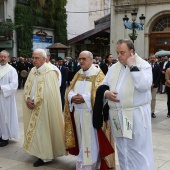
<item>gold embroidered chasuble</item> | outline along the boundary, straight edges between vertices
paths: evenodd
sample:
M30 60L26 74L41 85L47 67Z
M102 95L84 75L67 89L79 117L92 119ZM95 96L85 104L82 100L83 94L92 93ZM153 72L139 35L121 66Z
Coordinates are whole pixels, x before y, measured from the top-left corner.
M103 72L99 69L98 68L96 74L95 74L91 76L87 76L87 78L85 75L81 74L82 70L79 70L74 77L69 87L66 92L65 98L66 98L65 102L65 106L64 110L65 114L65 145L67 149L70 148L74 148L76 145L75 139L75 135L73 129L70 113L69 105L68 100L68 94L70 91L74 86L78 80L80 81L85 80L91 82L92 82L91 93L91 106L93 107L94 105L95 95L97 88L102 82L104 78L104 76Z
M31 72L30 72L24 87L23 106L24 133L25 133L24 145L23 146L24 150L30 154L42 159L52 159L56 156L60 156L65 154L64 137L64 124L62 114L61 101L59 88L58 81L58 74L53 68L49 66L45 63L42 71L38 72L36 68L32 68ZM27 107L26 102L27 99L30 95L31 90L35 79L36 79L36 84L34 92L34 103L37 107L35 109L31 110Z
M92 152L96 152L93 148L90 147L96 142L94 139L94 135L92 138L90 134L94 134L94 130L91 126L92 118L92 111L90 111L85 102L82 105L82 109L79 110L76 105L75 107L74 116L74 120L76 124L76 128L78 140L78 142L81 148L82 155L81 159L83 159L83 164L86 165L92 165L97 162L96 158L92 158ZM93 64L89 69L89 72L87 76L83 73L82 69L76 74L67 92L66 93L66 97L68 97L68 94L71 89L75 89L73 90L75 94L79 93L80 88L82 93L90 93L91 95L91 106L93 109L95 95L97 87L100 85L104 78L104 75L100 68L96 68ZM68 104L68 98L65 100L67 100L65 106L65 135L66 141L65 139L66 148L74 148L75 144L75 136L71 119L71 117ZM81 119L83 121L80 123ZM84 85L84 81L86 82ZM82 112L82 116L80 116L81 114ZM96 153L96 157L97 157L97 153Z

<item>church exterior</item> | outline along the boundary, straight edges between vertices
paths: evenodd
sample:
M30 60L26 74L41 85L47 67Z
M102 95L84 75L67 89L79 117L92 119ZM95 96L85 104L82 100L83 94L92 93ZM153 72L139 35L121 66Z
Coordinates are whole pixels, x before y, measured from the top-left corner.
M89 40L91 37L88 38L87 35L90 30L94 29L94 22L100 18L107 15L106 11L100 15L99 11L102 9L110 9L111 16L111 20L110 29L106 31L110 34L110 52L114 58L117 58L116 49L116 43L118 39L125 38L129 38L129 34L133 31L125 28L123 23L123 19L126 14L129 18L129 22L132 22L131 12L135 10L137 13L137 17L136 22L139 23L139 18L143 13L146 18L145 19L144 30L136 30L137 38L134 42L136 51L142 58L148 58L150 53L154 53L161 49L170 50L170 1L168 0L112 0L105 2L101 7L100 4L105 1L99 1L92 2L88 1L84 2L74 1L77 5L74 6L72 0L68 0L67 9L68 20L67 21L68 25L67 29L68 33L68 38L70 45L73 49L72 54L78 49L75 48L79 47L79 51L85 49L90 50L94 43L90 43L90 40L87 45L85 40ZM93 12L84 14L76 13L68 13L72 11L95 11ZM77 36L77 43L75 40ZM79 40L81 36L81 42ZM84 40L84 35L86 35ZM72 43L74 39L74 44ZM108 8L109 3L110 7ZM105 7L103 6L105 3Z
M116 51L116 43L118 39L125 38L129 38L128 34L133 32L131 31L133 30L125 29L122 18L126 15L129 17L129 21L132 22L131 13L134 9L138 13L136 22L140 23L139 22L139 18L143 13L146 18L144 26L144 30L136 30L137 34L137 38L134 42L136 51L140 56L144 58L148 58L149 54L157 52L159 49L170 50L170 0L92 0L94 1L88 0L84 1L76 0L68 0L66 5L67 17L67 24L68 40L78 37L77 36L81 37L81 43L78 41L73 44L71 43L73 58L78 45L80 51L85 49L90 50L90 47L94 46L94 41L89 41L87 34L85 39L80 35L94 29L96 23L98 27L97 26L98 31L103 32L110 34L109 38L110 44L108 43L107 47L109 48L110 53L112 53L114 58L117 58ZM9 0L0 0L0 23L9 18L14 22L14 11L16 3L16 0L11 1ZM9 51L11 56L17 56L17 50L16 35L14 30L13 33L13 38L4 40L0 35L0 50L5 49ZM111 21L110 28L106 28L99 30L105 23L99 22L99 19L105 17L110 15ZM53 35L53 30L45 30L52 38ZM40 28L34 28L34 34L42 29ZM98 37L99 33L97 33L95 38L101 39L104 37ZM98 49L102 50L104 47L100 46ZM101 19L106 23L107 20Z
M141 31L136 30L137 35L137 39L134 41L136 52L143 58L148 58L148 57L150 53L154 53L161 49L170 51L170 1L168 0L111 0L111 13L110 46L110 51L113 55L115 59L117 57L116 52L116 43L118 39L125 38L129 38L128 34L133 32L131 31L133 30L125 29L125 28L123 24L123 18L126 14L129 18L130 23L132 20L131 13L134 9L138 13L136 22L140 23L139 18L143 13L146 18L145 19L144 30L139 30Z
M66 10L67 12L67 24L68 40L77 36L81 34L94 28L94 21L95 21L110 13L110 4L111 0L71 0L67 0Z
M15 7L16 3L16 0L11 0L13 1L7 0L0 0L0 24L5 21L7 20L5 19L10 19L13 23L14 21L14 17L15 19L14 12ZM12 36L14 37L10 38L7 38L2 35L0 35L0 51L5 50L7 50L10 54L11 58L13 56L17 56L17 47L16 36L15 31L13 31L13 35Z

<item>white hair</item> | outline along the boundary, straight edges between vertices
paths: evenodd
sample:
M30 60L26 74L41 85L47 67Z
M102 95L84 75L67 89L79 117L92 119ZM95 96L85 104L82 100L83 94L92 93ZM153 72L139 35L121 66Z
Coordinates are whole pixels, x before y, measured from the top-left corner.
M43 58L47 58L47 54L45 50L40 48L35 49L33 52L41 52Z
M51 56L50 52L48 51L46 51L47 56Z
M9 52L5 50L2 50L0 53L0 54L3 53L7 54L7 57L9 57Z
M85 50L80 53L80 54L84 52L88 53L91 58L93 59L93 54L89 51Z

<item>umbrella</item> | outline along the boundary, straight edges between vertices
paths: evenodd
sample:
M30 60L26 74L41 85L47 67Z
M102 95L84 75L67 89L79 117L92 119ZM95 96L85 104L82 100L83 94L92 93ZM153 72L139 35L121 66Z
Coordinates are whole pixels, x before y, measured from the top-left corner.
M164 56L168 55L169 56L170 55L170 51L169 51L162 50L157 52L156 51L155 56Z

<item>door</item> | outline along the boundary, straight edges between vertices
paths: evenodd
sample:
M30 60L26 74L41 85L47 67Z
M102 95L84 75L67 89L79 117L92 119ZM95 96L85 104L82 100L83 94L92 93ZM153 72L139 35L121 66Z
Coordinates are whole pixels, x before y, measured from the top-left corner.
M155 53L160 50L165 50L170 51L170 32L156 33L155 32L150 34L149 49L149 54L151 53Z

